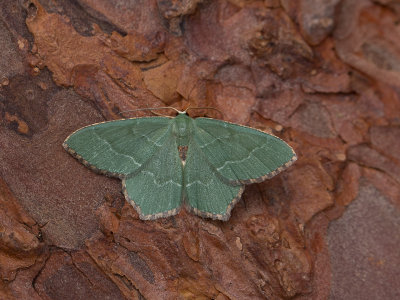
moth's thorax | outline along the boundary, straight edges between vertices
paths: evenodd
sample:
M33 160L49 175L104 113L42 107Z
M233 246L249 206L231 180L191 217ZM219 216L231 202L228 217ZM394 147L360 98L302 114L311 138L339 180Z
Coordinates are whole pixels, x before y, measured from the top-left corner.
M183 113L182 113L175 117L172 129L173 134L176 136L179 145L187 145L193 130L193 123L192 125L193 120L190 117Z

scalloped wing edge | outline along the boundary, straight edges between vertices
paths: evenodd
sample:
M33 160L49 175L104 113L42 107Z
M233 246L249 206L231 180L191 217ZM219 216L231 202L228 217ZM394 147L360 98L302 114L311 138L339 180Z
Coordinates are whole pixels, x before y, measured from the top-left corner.
M140 206L137 205L134 200L130 198L128 193L126 189L126 177L122 178L122 191L125 197L125 198L133 207L138 213L141 220L154 220L160 218L173 216L179 213L182 207L182 205L174 209L154 214L150 214L146 215L142 213Z
M244 180L238 181L231 181L229 182L236 183L247 184L258 183L262 182L273 177L277 175L288 168L292 165L293 165L296 160L297 162L297 156L293 150L292 148L292 150L294 155L293 156L289 161L280 167L279 167L273 171L263 176L257 178Z
M74 150L68 146L66 142L68 138L67 138L65 142L63 144L63 148L71 155L81 163L88 168L93 171L99 174L104 175L111 177L114 177L122 179L124 178L124 175L119 173L111 172L106 170L100 169L95 166L91 164L87 161L80 155Z
M228 221L231 215L231 212L234 207L240 200L245 188L245 185L241 185L241 187L238 193L235 198L234 197L228 205L224 214L215 214L208 212L202 211L196 208L189 206L187 202L185 200L184 202L184 206L186 210L194 214L204 218L210 218L214 220Z

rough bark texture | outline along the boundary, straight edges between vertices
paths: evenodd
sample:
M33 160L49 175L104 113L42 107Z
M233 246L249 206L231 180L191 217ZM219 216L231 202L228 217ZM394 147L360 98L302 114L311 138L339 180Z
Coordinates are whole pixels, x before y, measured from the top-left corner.
M0 274L0 299L377 299L399 299L400 190L400 3L394 0L267 0L263 1L227 0L214 1L198 0L136 0L22 0L0 2ZM180 109L193 106L212 106L224 112L224 119L270 131L289 142L300 156L293 167L269 181L248 186L229 222L211 221L183 212L174 217L152 221L140 221L136 212L122 197L120 182L91 172L65 152L61 145L66 136L78 128L95 122L119 118L119 112L138 108L170 105ZM212 116L212 111L196 112Z

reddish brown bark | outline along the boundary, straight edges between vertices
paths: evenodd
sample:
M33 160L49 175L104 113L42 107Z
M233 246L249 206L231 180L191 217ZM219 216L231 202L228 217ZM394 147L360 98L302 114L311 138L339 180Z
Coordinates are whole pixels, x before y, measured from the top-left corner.
M182 1L31 0L27 1L3 1L0 5L0 106L1 110L0 149L0 299L387 299L399 299L398 253L400 222L400 35L399 27L400 7L396 1L281 0L255 1L227 0L211 1L189 0ZM170 105L182 110L189 106L210 106L223 111L225 120L251 126L272 132L291 144L299 155L298 163L269 181L248 186L228 222L212 221L182 212L178 216L152 221L140 221L136 212L123 198L119 181L95 174L69 156L62 148L61 143L74 130L95 122L120 118L119 112L140 108ZM195 113L216 117L210 109Z

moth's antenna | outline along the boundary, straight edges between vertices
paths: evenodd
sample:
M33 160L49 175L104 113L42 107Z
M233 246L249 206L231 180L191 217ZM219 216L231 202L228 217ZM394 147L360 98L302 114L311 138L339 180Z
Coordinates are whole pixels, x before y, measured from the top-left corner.
M187 101L189 102L188 107L183 111L186 112L188 110L191 105L191 100L190 100L192 93L195 89L197 85L197 83L195 83L191 88L187 97Z
M212 107L189 107L184 111L185 113L189 110L198 109L207 109L214 110L218 112L222 115L223 118L224 116L223 112L216 108Z
M189 105L188 106L184 111L185 114L188 110L199 109L208 109L215 110L221 114L222 118L224 118L224 114L219 109L212 107L191 107L191 103L190 98L192 94L192 93L195 89L197 84L195 84L191 89L188 96L187 100L189 101Z
M118 113L122 115L123 113L139 111L146 111L150 110L153 113L159 116L167 116L165 115L159 114L154 112L153 110L168 109L172 109L176 111L178 113L185 113L183 112L182 112L173 107L157 107L153 108L142 108L131 110L123 111Z

